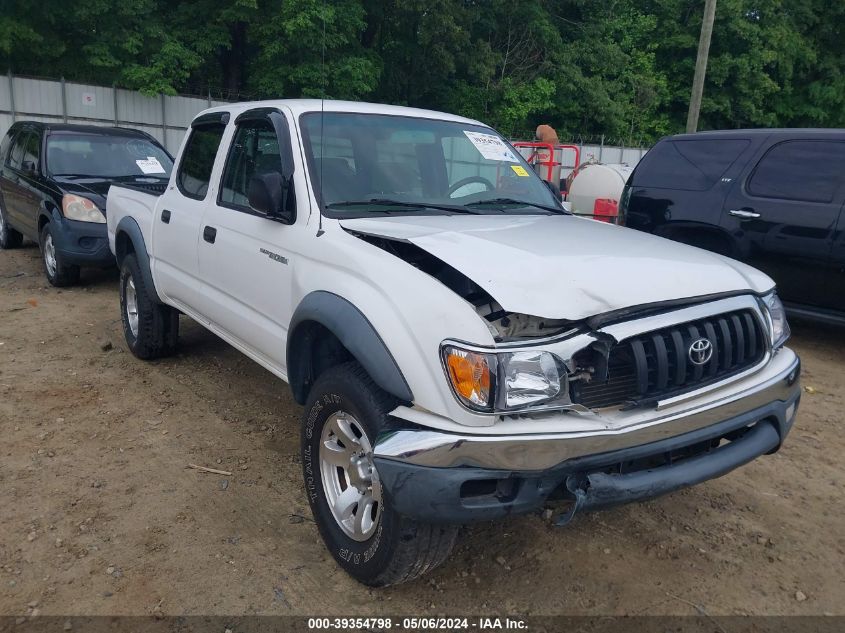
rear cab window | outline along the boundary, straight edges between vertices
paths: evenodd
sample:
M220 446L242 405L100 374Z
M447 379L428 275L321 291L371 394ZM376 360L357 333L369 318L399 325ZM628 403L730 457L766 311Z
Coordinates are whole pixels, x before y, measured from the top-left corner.
M222 122L206 123L193 127L182 156L176 179L177 186L182 194L188 197L199 200L204 199L208 191L211 175L218 149L224 133L226 125Z
M728 169L750 144L750 139L669 139L659 143L645 155L636 170L635 185L643 187L692 191L706 191L719 181Z
M788 140L779 143L770 148L757 164L748 181L747 190L750 196L820 203L831 203L843 182L845 171L845 141L809 140Z

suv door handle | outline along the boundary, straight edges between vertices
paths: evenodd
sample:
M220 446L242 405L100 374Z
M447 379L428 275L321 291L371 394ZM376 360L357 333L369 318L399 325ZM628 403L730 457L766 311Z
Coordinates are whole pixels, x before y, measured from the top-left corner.
M732 209L727 212L732 216L737 217L743 219L753 219L760 218L761 214L750 209Z
M213 244L216 238L216 232L217 234L216 228L209 226L205 226L203 232L203 239L207 242Z
M171 212L170 211L165 209L166 210L162 210L161 215L161 221L164 223L169 224L171 216Z

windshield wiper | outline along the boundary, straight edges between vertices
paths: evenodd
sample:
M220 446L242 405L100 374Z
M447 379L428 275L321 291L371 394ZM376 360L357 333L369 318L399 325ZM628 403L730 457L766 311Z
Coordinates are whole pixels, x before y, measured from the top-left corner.
M399 207L410 209L430 209L446 211L452 213L475 214L479 214L479 212L474 210L465 208L465 206L451 205L445 205L433 203L423 203L403 201L387 199L374 198L369 200L357 200L333 202L326 205L327 208L334 209L341 207L370 206Z
M511 205L515 205L538 208L554 214L565 215L572 215L564 209L532 202L510 198L492 198L469 203L464 206L471 207L480 207L486 205L502 206Z

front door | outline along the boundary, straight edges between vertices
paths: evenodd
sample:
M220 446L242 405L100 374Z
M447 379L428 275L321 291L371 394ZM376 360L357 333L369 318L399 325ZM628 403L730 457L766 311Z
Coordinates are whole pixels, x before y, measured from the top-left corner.
M205 211L214 194L211 179L213 169L225 126L219 115L215 121L200 121L199 125L195 123L189 132L190 136L184 148L176 175L159 202L156 215L153 219L154 245L153 273L158 292L176 305L196 313L203 287L199 274L198 254L197 250Z
M770 275L777 284L779 293L786 302L822 307L830 302L827 285L830 280L831 252L841 205L840 192L845 172L845 141L796 139L786 140L765 148L760 157L750 163L753 167L737 181L727 197L722 215L722 224L746 245L742 260Z
M210 204L206 212L199 252L200 271L206 285L202 309L216 327L249 348L250 352L280 372L284 372L287 328L292 316L291 302L295 244L305 241L304 217L300 223L285 224L251 208L247 197L252 177L273 172L284 173L283 162L292 163L288 137L280 138L270 116L277 116L286 127L290 123L279 113L260 110L253 114L248 111L239 117L222 175L216 204Z

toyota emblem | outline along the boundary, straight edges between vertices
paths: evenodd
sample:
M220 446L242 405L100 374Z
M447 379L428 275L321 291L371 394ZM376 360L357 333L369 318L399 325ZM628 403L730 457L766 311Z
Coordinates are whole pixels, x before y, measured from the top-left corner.
M703 365L711 360L713 353L713 346L710 340L706 338L700 338L694 341L693 341L689 348L688 353L691 362L696 365Z

